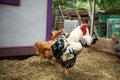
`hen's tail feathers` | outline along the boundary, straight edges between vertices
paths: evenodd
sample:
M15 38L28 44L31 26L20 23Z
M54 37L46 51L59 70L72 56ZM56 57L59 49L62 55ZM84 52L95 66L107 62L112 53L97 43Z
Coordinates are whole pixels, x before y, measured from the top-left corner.
M57 33L53 35L52 33L51 38L53 40L59 35L63 32L63 30L59 30L58 32L57 30Z
M114 42L116 44L120 43L118 39L116 38Z

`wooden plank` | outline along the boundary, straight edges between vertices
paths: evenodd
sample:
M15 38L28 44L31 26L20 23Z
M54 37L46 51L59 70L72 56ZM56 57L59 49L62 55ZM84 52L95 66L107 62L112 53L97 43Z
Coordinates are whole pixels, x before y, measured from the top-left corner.
M68 12L70 11L67 10L63 10L63 12L64 16L68 16ZM59 10L55 10L55 15L58 16L59 14ZM61 13L60 14L61 16Z
M81 17L77 9L76 13L78 18L79 23L82 23Z
M88 10L79 10L79 14L82 16L89 16L88 12L86 11Z
M81 20L88 21L86 20L90 20L90 17L82 17Z

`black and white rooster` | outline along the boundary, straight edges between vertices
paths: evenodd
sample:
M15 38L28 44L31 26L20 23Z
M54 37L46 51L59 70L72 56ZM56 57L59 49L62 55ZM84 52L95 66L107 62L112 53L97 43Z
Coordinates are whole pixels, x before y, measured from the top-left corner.
M62 66L64 70L64 74L66 74L69 78L69 67L70 69L73 65L74 66L75 63L77 58L77 55L80 54L81 50L82 51L83 46L82 43L81 45L82 41L86 43L90 46L93 42L94 44L94 41L96 37L95 38L90 36L89 33L90 32L86 30L89 30L87 29L88 25L86 24L81 24L81 25L75 28L70 34L68 38L64 38L66 37L62 35L57 37L52 46L51 46L53 54L53 55L61 66ZM84 37L85 41L83 39Z
M72 67L72 65L73 67L76 61L77 56L80 52L82 50L82 46L80 42L78 42L70 41L68 37L67 40L62 34L62 36L58 36L53 44L51 48L52 48L52 50L53 54L57 61L63 68L64 73L68 78L69 76L69 70L68 69Z

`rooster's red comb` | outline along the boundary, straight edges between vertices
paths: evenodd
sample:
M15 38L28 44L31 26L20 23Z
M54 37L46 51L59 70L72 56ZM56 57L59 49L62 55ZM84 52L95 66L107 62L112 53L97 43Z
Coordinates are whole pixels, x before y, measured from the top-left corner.
M81 24L82 27L87 28L88 26L88 24Z

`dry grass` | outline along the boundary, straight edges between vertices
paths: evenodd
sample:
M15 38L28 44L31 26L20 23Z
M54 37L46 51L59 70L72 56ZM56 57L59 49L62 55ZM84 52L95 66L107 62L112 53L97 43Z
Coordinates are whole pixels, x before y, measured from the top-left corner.
M59 67L61 70L61 66L58 64L57 63L51 64L45 60L44 60L40 63L38 63L38 57L36 56L33 56L29 57L20 59L16 58L2 59L0 61L0 80L69 80L61 73L63 72L58 71ZM84 49L78 57L75 66L70 69L70 73L71 77L70 80L72 79L73 80L119 80L120 76L120 61L116 56L108 54L108 53L99 52L91 50L89 50L86 52L85 53Z

